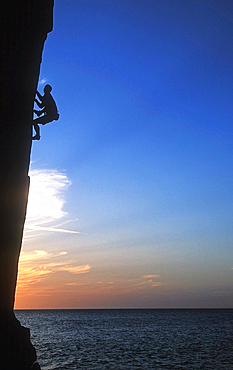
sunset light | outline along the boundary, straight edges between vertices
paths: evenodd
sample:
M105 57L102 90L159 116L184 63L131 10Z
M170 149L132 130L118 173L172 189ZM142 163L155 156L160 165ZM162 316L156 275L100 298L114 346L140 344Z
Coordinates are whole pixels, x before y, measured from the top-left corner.
M60 116L59 120L41 127L41 140L33 142L30 169L31 184L21 257L15 308L79 308L150 307L181 308L232 307L232 222L233 218L232 201L232 133L232 35L231 7L225 2L177 1L76 1L66 2L58 0L55 4L54 29L48 36L43 55L38 90L42 94L45 85L50 83Z
M0 74L1 78L0 145L1 158L0 203L1 216L0 233L0 370L55 370L182 369L233 370L233 87L233 0L27 0L21 1L1 0Z

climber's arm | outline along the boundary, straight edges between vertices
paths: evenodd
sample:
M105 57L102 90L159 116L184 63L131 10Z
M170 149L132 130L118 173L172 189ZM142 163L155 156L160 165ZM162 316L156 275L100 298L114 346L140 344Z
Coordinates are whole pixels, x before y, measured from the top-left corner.
M43 98L43 97L37 90L36 93L38 97L42 102Z

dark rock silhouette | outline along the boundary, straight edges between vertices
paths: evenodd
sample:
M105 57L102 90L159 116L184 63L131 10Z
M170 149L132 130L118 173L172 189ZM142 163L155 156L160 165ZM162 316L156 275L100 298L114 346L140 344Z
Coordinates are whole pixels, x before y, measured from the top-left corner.
M54 0L1 0L0 5L0 94L0 102L1 106L0 113L0 366L1 370L24 370L33 369L36 358L35 350L30 342L29 329L23 328L15 317L13 312L18 268L18 262L21 246L26 210L29 185L28 171L29 167L31 146L33 105L38 81L43 48L48 32L52 31L53 5Z
M35 110L34 108L33 112L38 116L42 116L38 118L37 118L33 120L33 125L36 132L36 135L31 138L34 140L40 140L40 131L39 124L45 125L46 124L55 120L59 120L59 116L56 104L51 94L52 88L49 84L44 87L44 93L43 97L38 91L36 93L40 101L39 101L35 97L35 101L38 106L42 110Z

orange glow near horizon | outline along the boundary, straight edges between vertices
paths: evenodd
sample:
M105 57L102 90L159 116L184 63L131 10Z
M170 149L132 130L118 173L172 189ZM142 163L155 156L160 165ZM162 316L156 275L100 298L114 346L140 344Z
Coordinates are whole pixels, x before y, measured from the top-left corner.
M141 276L137 278L132 278L115 274L109 274L112 279L107 279L104 272L97 271L93 272L93 268L88 264L84 265L78 265L75 261L69 260L67 252L62 252L58 254L48 253L42 250L37 250L29 253L22 252L20 260L15 309L70 308L86 308L123 307L128 305L127 301L130 296L134 301L135 297L146 296L153 294L162 294L161 287L165 286L159 280L159 275L150 274Z
M160 246L155 244L145 246L141 245L142 241L141 234L135 240L135 247L127 244L127 237L122 238L114 231L110 238L107 229L99 231L95 226L91 229L78 222L77 215L63 211L65 203L65 190L69 187L70 182L65 174L55 170L40 170L31 171L31 183L26 224L22 252L20 258L18 281L16 293L15 309L88 308L188 308L209 307L209 301L213 307L218 307L225 302L232 302L230 295L225 287L225 282L231 278L232 269L218 275L210 269L206 269L206 263L202 266L194 265L192 258L185 260L183 251L177 254L169 244ZM222 284L223 289L216 290L216 279L218 284ZM89 227L89 219L85 222Z
M15 307L16 309L51 308L61 308L124 307L131 304L127 300L130 296L132 302L136 302L136 297L145 297L151 294L160 294L163 285L158 274L129 272L122 252L115 251L109 256L105 253L101 253L93 258L92 254L77 255L76 248L81 233L77 230L64 229L64 225L71 220L66 218L67 213L63 211L64 201L64 191L69 186L70 182L65 174L54 170L35 170L30 173L31 181L23 246L20 258ZM67 247L71 254L61 249L62 245ZM32 250L32 245L37 246Z

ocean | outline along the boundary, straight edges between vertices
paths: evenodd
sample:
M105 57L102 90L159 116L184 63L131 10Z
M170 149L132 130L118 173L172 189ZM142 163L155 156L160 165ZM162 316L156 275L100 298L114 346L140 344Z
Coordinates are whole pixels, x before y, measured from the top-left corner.
M144 370L153 369L185 370L192 369L229 370L233 369L233 310L215 309L211 310L155 309L128 309L84 310L16 310L15 314L21 324L29 328L31 333L31 340L37 351L38 361L42 370L71 370L75 369L122 370L140 369Z

